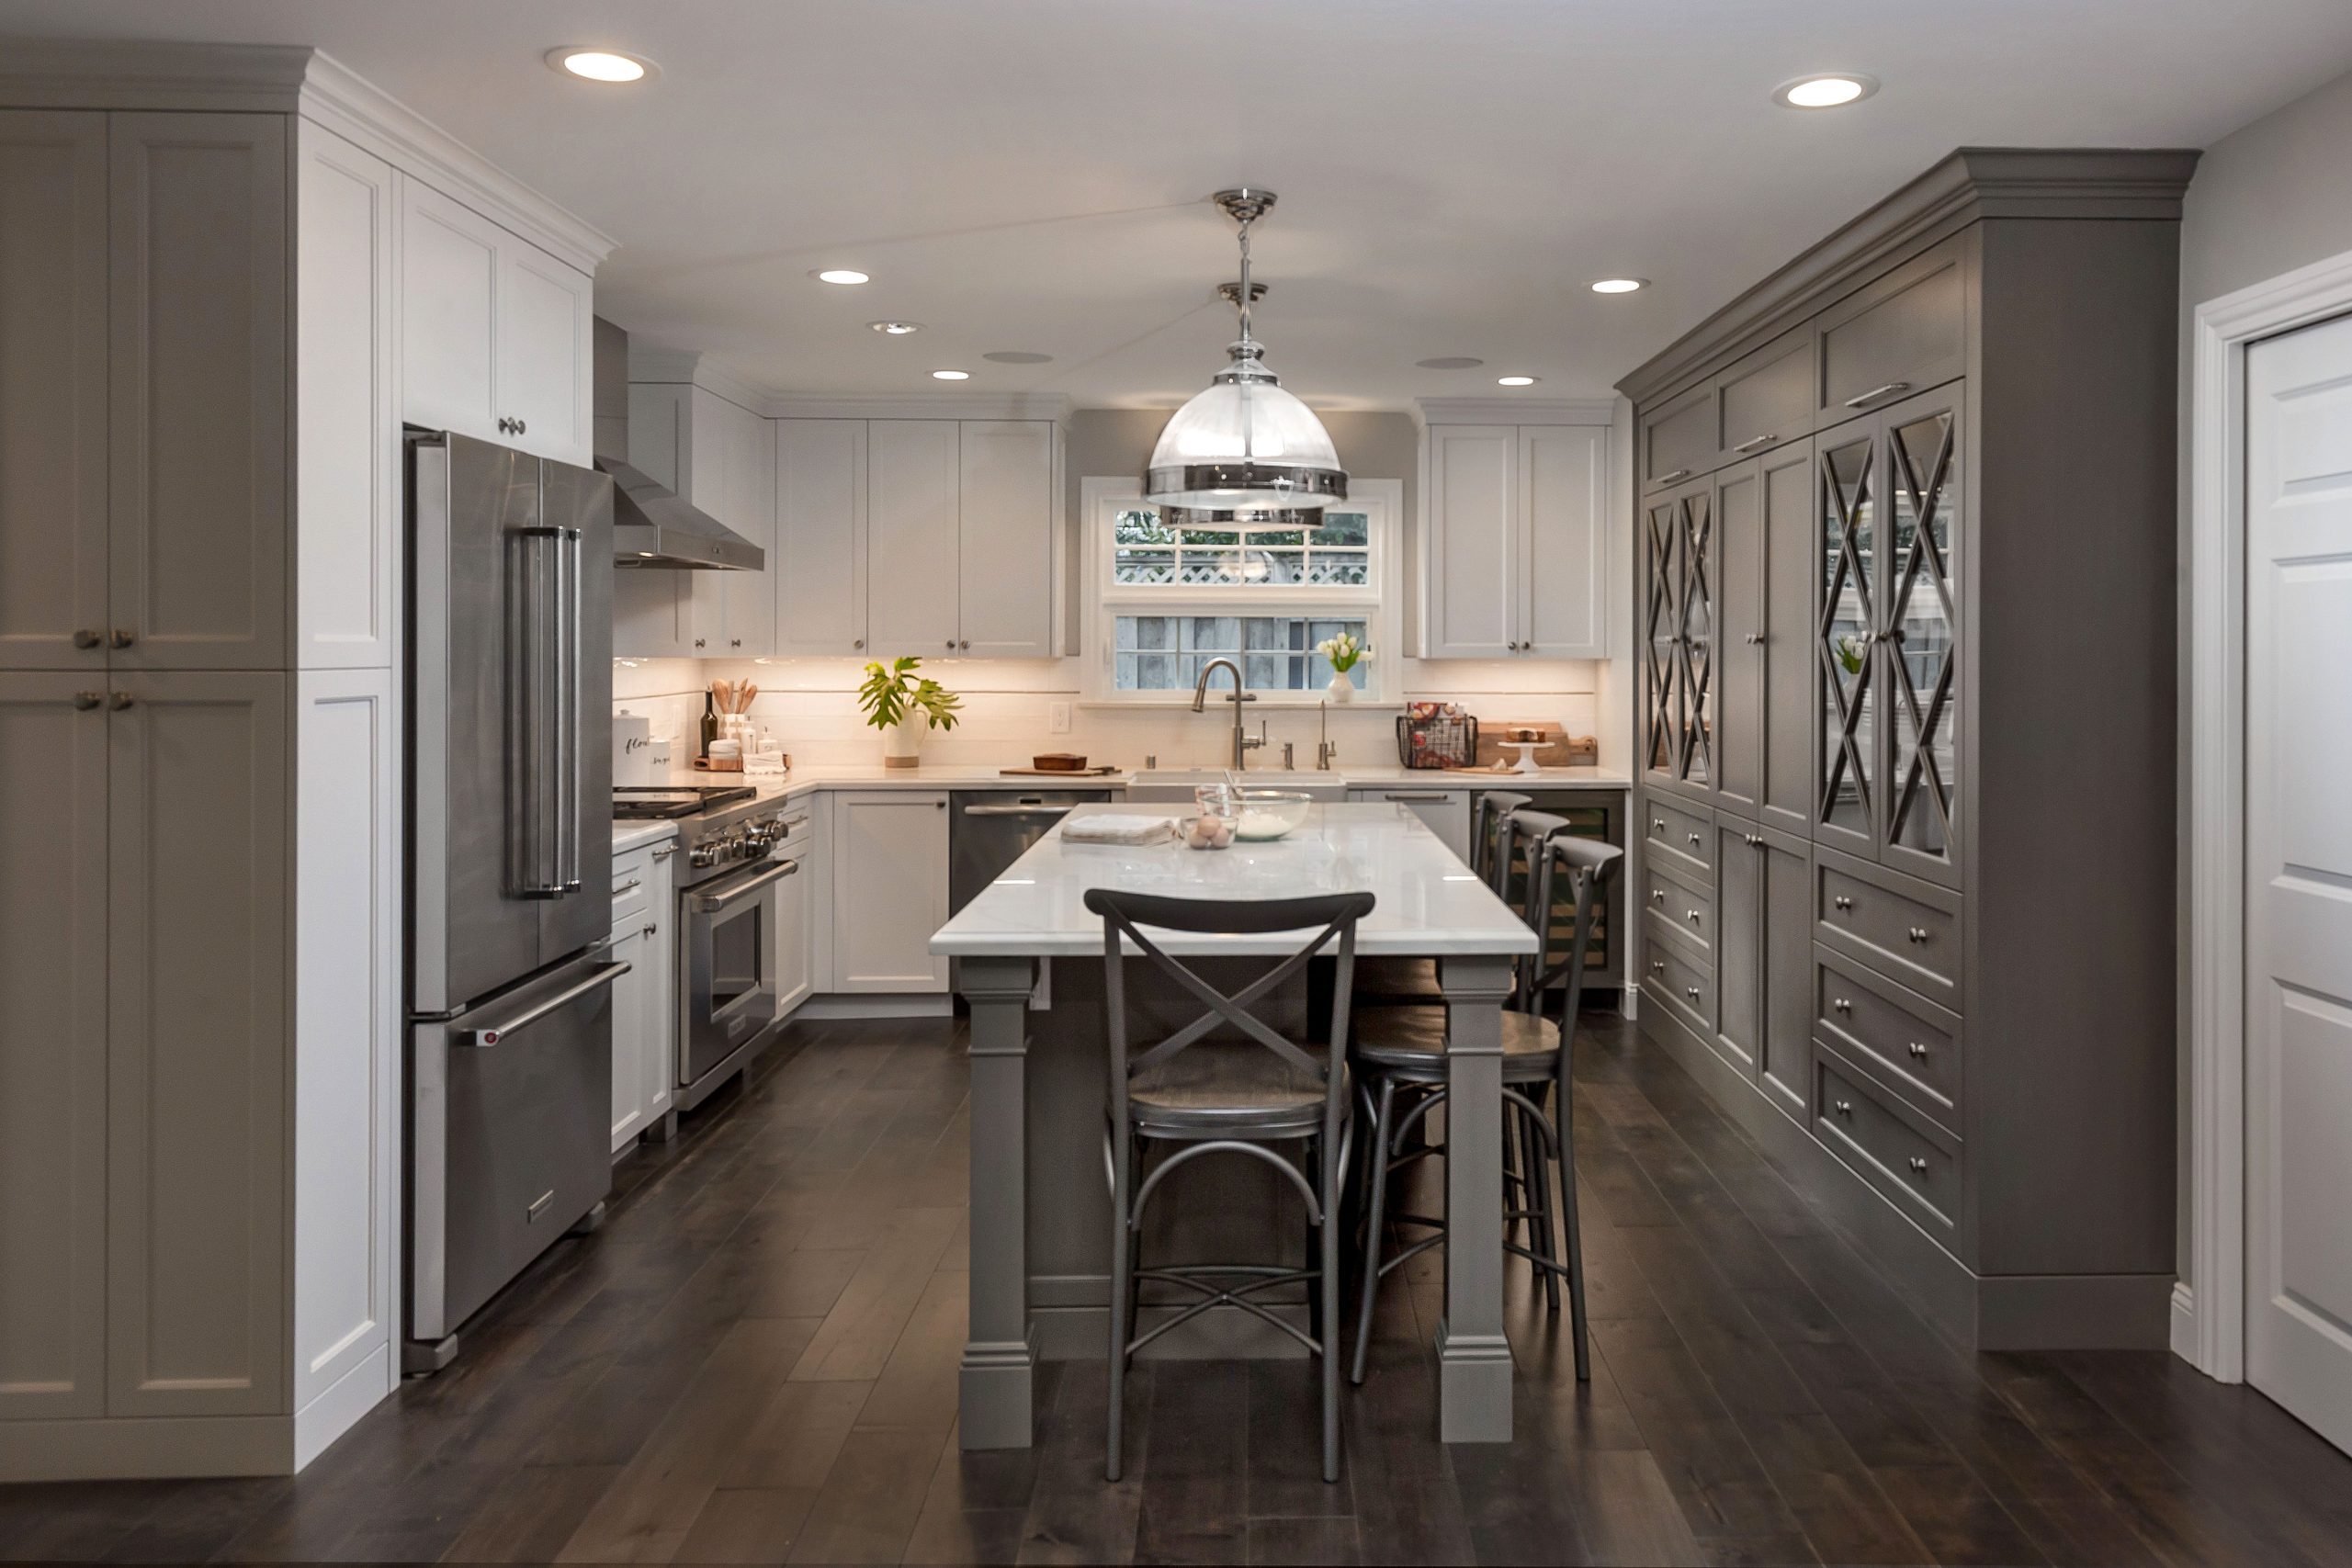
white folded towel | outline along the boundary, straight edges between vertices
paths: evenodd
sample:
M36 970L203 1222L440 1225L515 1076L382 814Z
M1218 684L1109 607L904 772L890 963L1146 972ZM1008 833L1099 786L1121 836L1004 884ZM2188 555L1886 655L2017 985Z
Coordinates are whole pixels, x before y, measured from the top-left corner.
M1176 825L1174 818L1104 814L1066 818L1060 830L1065 842L1138 846L1158 843L1175 835Z

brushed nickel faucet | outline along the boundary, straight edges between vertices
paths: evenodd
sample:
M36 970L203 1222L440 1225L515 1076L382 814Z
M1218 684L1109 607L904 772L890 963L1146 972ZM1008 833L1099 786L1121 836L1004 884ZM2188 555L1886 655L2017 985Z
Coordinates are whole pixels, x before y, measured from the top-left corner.
M1232 660L1219 656L1205 662L1202 667L1192 700L1192 712L1204 712L1205 694L1210 676L1220 666L1231 674L1234 686L1230 766L1237 773L1245 770L1247 751L1265 745L1263 737L1248 737L1244 730L1241 704L1256 700L1254 694L1248 692L1241 670Z

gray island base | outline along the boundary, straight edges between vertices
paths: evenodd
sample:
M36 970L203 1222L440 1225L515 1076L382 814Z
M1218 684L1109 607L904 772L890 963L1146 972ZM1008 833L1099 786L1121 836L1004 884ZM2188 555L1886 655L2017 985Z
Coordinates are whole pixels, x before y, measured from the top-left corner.
M1360 955L1435 957L1452 1021L1445 1311L1439 1331L1441 1439L1453 1443L1510 1440L1512 1356L1502 1324L1500 1008L1507 995L1510 955L1534 951L1533 934L1408 810L1390 805L1320 807L1284 840L1216 852L1062 843L1057 829L940 930L931 949L956 958L957 987L971 1010L971 1254L968 1338L961 1368L961 1444L975 1450L1031 1445L1033 1374L1038 1359L1105 1357L1112 1218L1101 1142L1109 1083L1102 1020L1102 925L1081 905L1087 888L1115 886L1178 897L1250 898L1364 888L1379 902L1358 933ZM1142 1237L1145 1258L1294 1261L1305 1254L1305 1219L1277 1174L1253 1162L1208 1160L1177 1173ZM1168 1334L1146 1352L1171 1357L1297 1355L1295 1343L1244 1314L1218 1308ZM1301 936L1171 938L1169 946L1220 983L1268 965ZM1170 1028L1197 1016L1197 1003L1127 959L1130 1004L1163 1012ZM1301 1036L1324 1004L1309 976L1269 1000L1268 1021ZM1143 1323L1176 1309L1146 1294ZM1111 805L1082 810L1150 814L1151 808Z

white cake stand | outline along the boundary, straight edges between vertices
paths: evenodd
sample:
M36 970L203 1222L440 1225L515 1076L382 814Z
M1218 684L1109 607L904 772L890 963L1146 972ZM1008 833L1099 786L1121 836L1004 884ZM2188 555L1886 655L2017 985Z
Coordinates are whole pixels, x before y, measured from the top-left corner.
M1533 759L1533 753L1549 743L1543 741L1511 741L1500 743L1520 752L1517 761L1510 771L1521 773L1535 773L1542 771Z

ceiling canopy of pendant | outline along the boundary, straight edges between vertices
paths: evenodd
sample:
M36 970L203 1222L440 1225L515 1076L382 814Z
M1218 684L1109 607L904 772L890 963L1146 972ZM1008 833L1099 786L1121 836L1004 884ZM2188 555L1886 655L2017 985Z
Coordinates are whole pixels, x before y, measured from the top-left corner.
M1281 387L1251 333L1250 226L1274 203L1273 193L1246 187L1219 192L1214 199L1238 223L1241 278L1225 290L1236 305L1241 332L1228 350L1231 364L1172 416L1159 439L1143 480L1146 498L1159 504L1228 512L1261 510L1313 510L1347 496L1347 477L1328 433L1307 405Z

